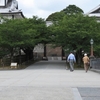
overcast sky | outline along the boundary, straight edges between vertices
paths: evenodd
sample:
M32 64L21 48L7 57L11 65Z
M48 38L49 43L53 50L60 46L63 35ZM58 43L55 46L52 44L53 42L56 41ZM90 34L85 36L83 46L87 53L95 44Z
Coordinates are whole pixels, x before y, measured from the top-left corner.
M62 10L68 6L71 5L75 5L80 8L85 12L83 13L86 13L93 9L99 5L100 5L100 0L17 0L18 2L18 8L19 10L22 9L22 11L25 17L30 18L32 18L32 16L39 16L37 17L46 19L50 14L61 11Z

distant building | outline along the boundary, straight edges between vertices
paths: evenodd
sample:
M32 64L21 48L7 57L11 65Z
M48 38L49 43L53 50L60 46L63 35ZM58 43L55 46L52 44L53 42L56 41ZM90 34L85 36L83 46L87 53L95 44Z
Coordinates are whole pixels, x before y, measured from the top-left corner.
M100 22L100 3L98 6L91 10L87 13L84 15L87 15L91 17L95 16L96 17L98 22Z
M15 0L0 0L0 15L4 17L4 18L13 19L19 19L24 18L24 16L21 10L18 9L18 2Z

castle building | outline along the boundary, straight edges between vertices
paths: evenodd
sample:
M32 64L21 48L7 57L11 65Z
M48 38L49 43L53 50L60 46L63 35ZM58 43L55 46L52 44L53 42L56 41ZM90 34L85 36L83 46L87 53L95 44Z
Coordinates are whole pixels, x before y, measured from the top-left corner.
M24 16L21 10L18 9L18 2L15 0L0 0L0 15L4 17L4 18L13 19L19 19L24 18Z
M98 22L100 22L100 4L94 8L84 15L87 15L91 17L95 16Z

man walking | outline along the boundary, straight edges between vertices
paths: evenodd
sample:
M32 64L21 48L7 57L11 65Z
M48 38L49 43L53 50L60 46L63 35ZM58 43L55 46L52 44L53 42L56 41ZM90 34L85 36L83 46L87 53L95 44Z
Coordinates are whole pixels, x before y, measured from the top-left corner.
M86 72L88 71L89 67L88 63L89 65L89 58L85 52L83 59L84 67L84 68Z
M74 64L76 61L74 54L71 52L70 53L68 56L67 60L69 63L70 67L70 71L74 71Z

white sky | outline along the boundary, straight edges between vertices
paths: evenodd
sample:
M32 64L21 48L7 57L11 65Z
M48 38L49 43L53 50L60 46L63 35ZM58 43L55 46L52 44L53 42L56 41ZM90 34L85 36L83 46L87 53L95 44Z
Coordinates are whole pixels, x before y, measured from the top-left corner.
M39 18L43 18L45 19L50 15L53 13L58 12L62 10L68 6L71 5L75 5L80 8L85 12L83 13L86 13L93 9L100 4L100 0L17 0L18 2L18 8L19 10L22 9L22 11L25 17L30 18L32 18L32 16L38 16Z

